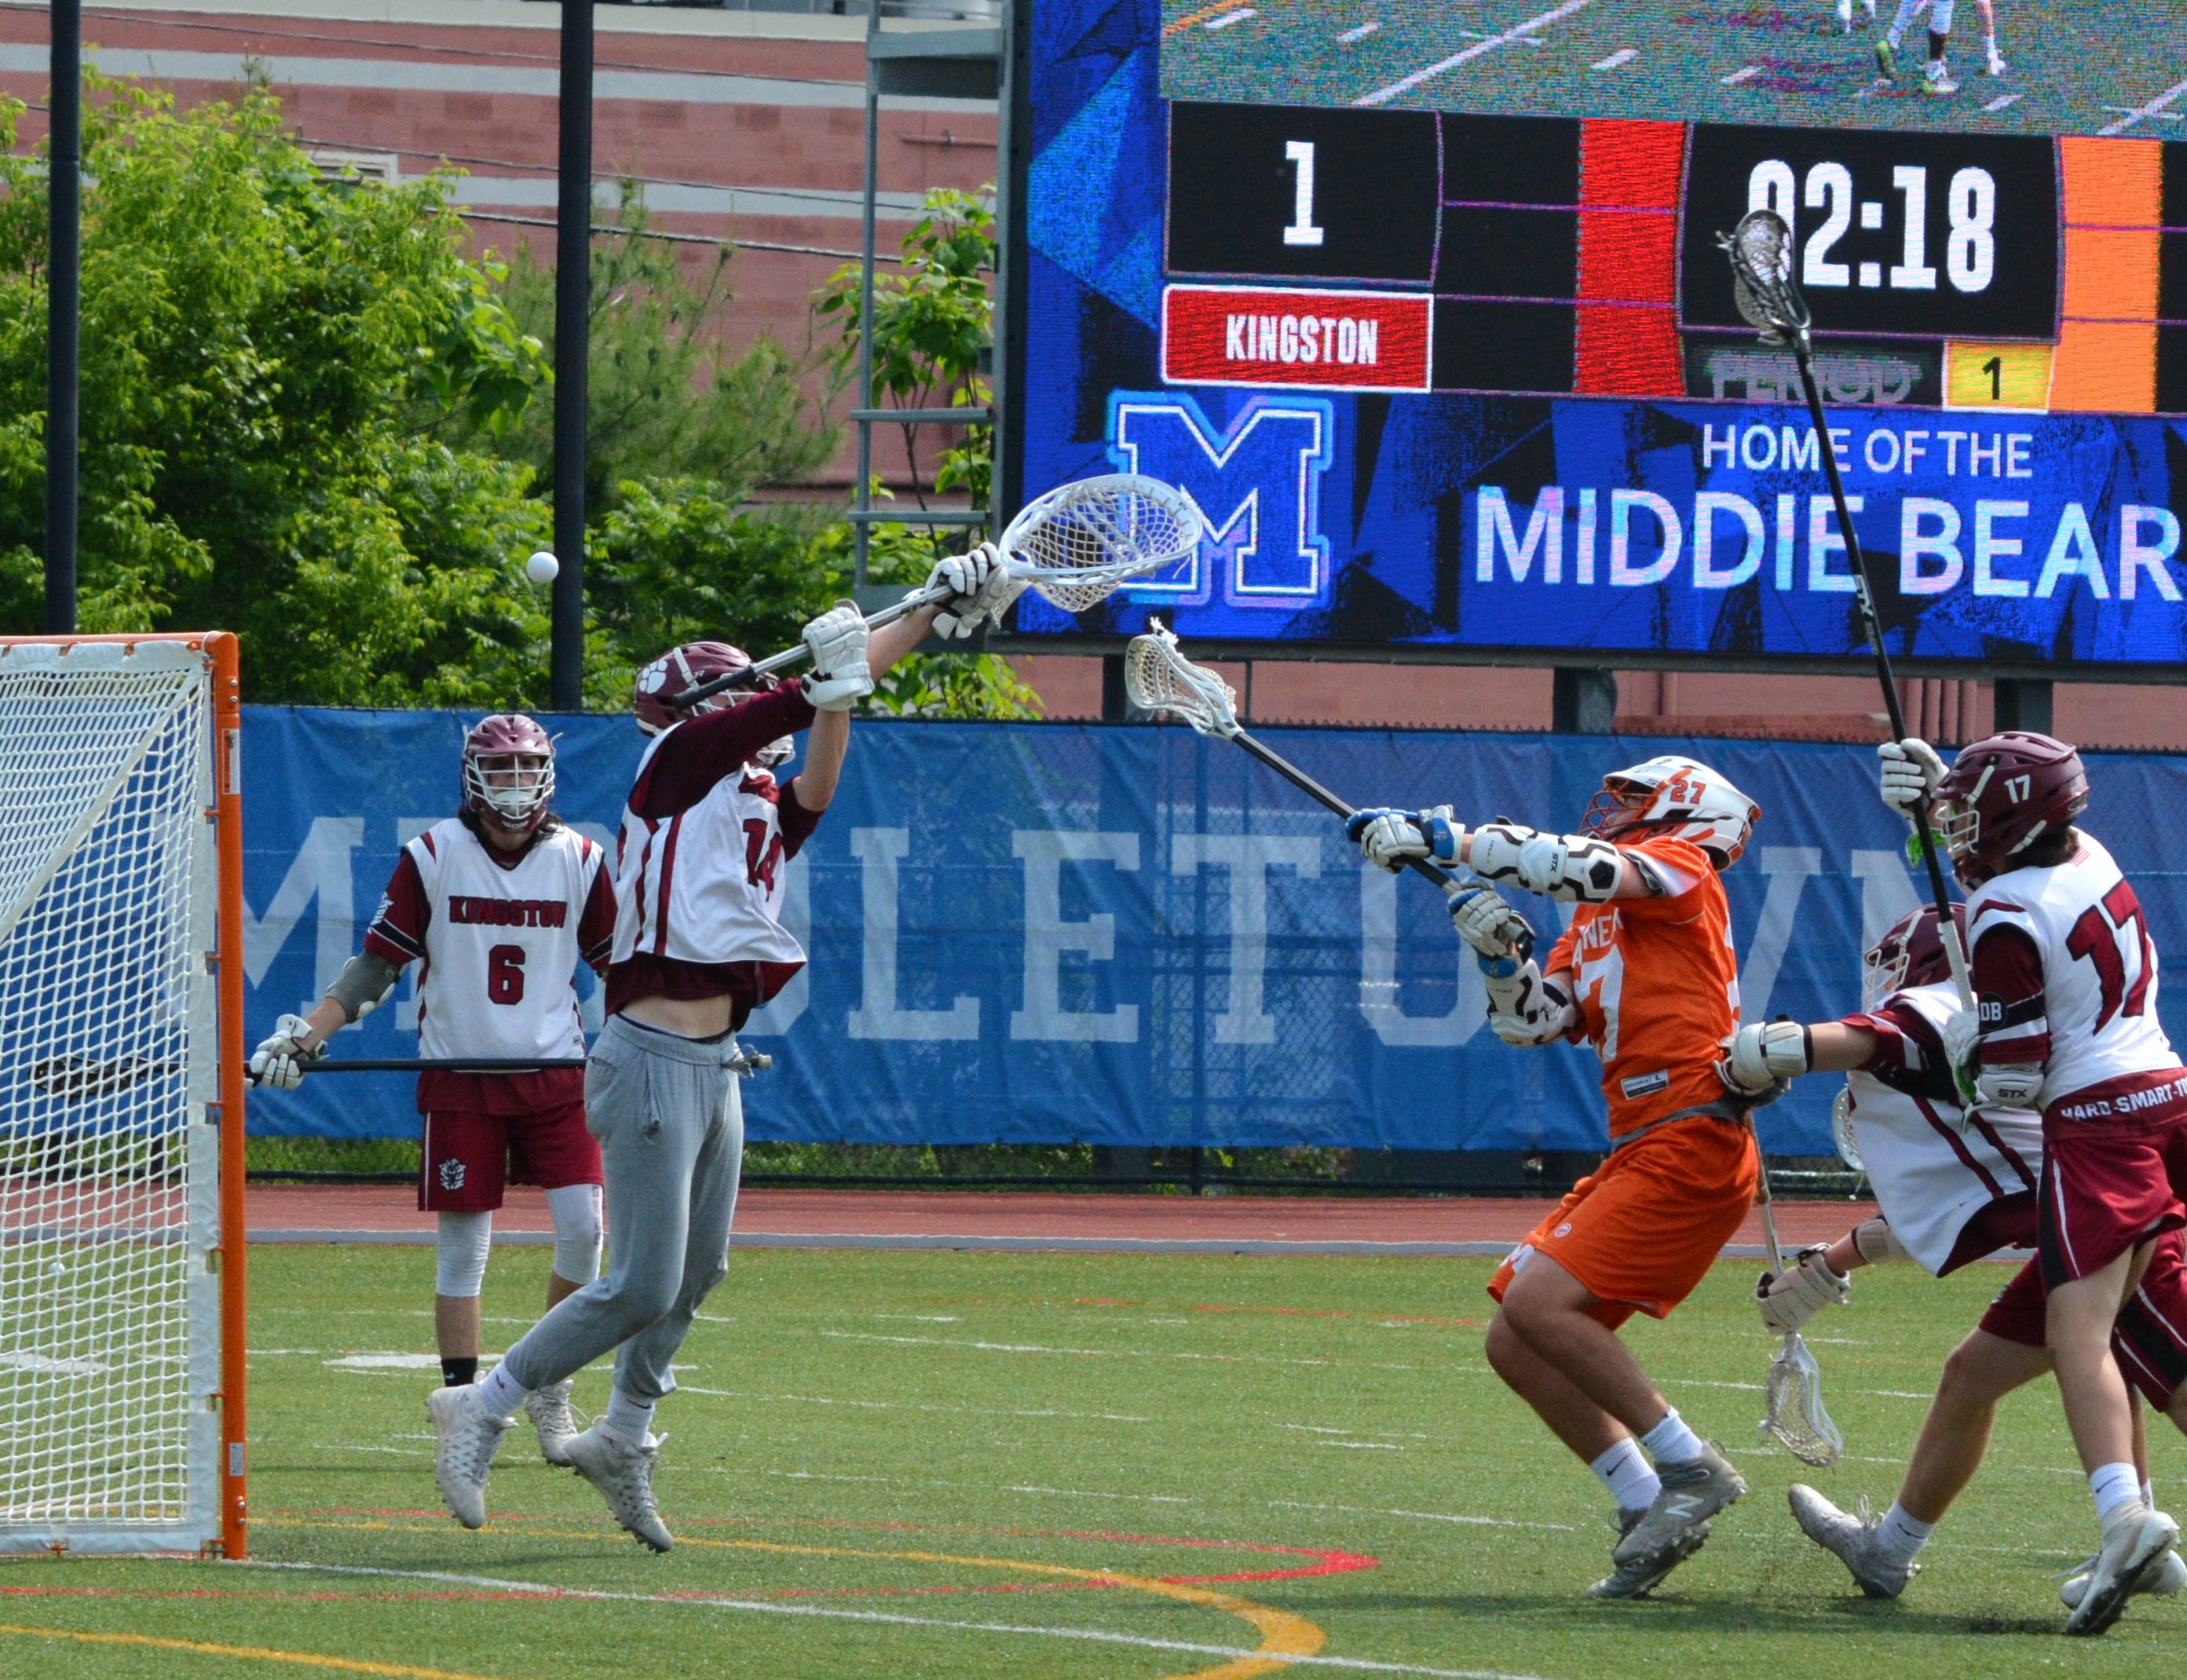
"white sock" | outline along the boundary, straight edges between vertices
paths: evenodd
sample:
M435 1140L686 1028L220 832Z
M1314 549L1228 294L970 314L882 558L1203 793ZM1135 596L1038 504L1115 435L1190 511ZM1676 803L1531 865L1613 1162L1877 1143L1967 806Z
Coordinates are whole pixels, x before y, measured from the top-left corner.
M655 1407L654 1402L634 1400L618 1387L611 1391L610 1402L603 1420L606 1427L629 1441L642 1443L647 1439Z
M2113 1512L2122 1506L2139 1498L2141 1483L2134 1464L2122 1462L2104 1465L2088 1477L2100 1525L2107 1524Z
M1889 1560L1897 1565L1910 1562L1926 1543L1937 1525L1917 1520L1907 1514L1901 1504L1895 1502L1876 1529L1877 1542Z
M509 1373L505 1361L498 1364L475 1385L480 1404L488 1415L498 1419L513 1416L531 1392L522 1387Z
M1636 1443L1629 1436L1622 1438L1591 1463L1590 1468L1611 1493L1621 1511L1644 1510L1651 1506L1661 1488L1661 1482Z
M1641 1442L1658 1465L1686 1464L1701 1457L1704 1443L1684 1423L1675 1407L1668 1409L1664 1419L1639 1438Z
M2145 1505L2153 1511L2157 1509L2151 1481L2144 1481L2140 1485L2140 1496Z

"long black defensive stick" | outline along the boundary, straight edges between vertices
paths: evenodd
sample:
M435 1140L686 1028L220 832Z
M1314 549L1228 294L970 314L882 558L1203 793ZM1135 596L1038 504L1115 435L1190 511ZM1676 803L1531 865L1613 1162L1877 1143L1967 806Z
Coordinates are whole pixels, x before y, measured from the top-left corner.
M1795 358L1830 493L1855 579L1857 606L1872 651L1894 741L1906 739L1909 733L1874 600L1867 563L1852 517L1812 364L1811 313L1793 278L1794 244L1788 224L1772 210L1751 210L1720 242L1732 262L1735 304L1742 317L1762 331L1764 343L1790 348ZM1965 955L1951 912L1951 902L1927 803L1918 801L1911 816L1939 923L1939 930L1962 1007L1972 1009L1974 1001Z

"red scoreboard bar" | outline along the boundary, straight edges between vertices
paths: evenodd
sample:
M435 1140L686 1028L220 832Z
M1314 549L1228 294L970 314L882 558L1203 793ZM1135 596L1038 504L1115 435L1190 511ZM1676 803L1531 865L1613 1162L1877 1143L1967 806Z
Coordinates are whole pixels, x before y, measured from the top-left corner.
M1429 391L1433 300L1426 295L1300 289L1266 289L1172 285L1163 294L1162 376L1166 383L1278 385L1294 388L1394 392Z

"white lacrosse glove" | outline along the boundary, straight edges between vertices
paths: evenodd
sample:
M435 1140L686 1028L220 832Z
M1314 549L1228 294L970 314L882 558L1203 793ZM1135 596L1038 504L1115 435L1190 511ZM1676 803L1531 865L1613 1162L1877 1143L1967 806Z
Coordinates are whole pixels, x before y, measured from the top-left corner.
M1947 771L1935 749L1919 739L1909 738L1901 741L1883 743L1876 749L1880 762L1880 790L1883 803L1911 821L1915 810L1928 806Z
M806 625L802 638L812 656L813 669L803 682L807 699L818 711L847 711L857 701L872 692L874 684L866 657L870 634L857 608L847 602L840 604Z
M2045 1069L2040 1065L1987 1065L1981 1062L1979 1015L1973 1010L1955 1010L1944 1020L1939 1034L1964 1104L1959 1121L1963 1128L1973 1111L1993 1107L2033 1108L2044 1080Z
M922 593L946 587L952 593L933 623L934 632L943 640L970 636L984 625L998 619L1026 586L1024 580L1011 576L1003 553L994 543L982 543L966 554L942 559L930 571Z
M1791 1080L1810 1070L1812 1064L1811 1030L1799 1023L1782 1020L1743 1025L1722 1042L1726 1055L1715 1067L1726 1088L1734 1094L1759 1095L1777 1090Z
M256 1048L247 1066L251 1084L269 1086L278 1090L294 1090L301 1084L304 1063L324 1058L329 1049L323 1042L314 1048L306 1048L305 1042L312 1029L305 1017L286 1013L278 1018L274 1032Z
M1850 1280L1832 1270L1825 1260L1826 1247L1819 1245L1802 1250L1782 1275L1763 1271L1756 1287L1757 1303L1765 1327L1774 1334L1786 1335L1800 1331L1816 1312L1827 1306L1844 1304L1849 1296Z
M1445 862L1454 862L1465 832L1453 819L1451 806L1445 805L1419 812L1391 808L1375 808L1356 812L1347 823L1346 836L1358 844L1367 861L1391 873L1397 873L1413 861L1434 858Z
M1496 959L1479 958L1489 1005L1488 1025L1502 1042L1516 1047L1535 1047L1560 1039L1578 1023L1578 1014L1570 997L1559 986L1543 979L1534 960Z
M1481 958L1497 960L1526 957L1534 947L1532 926L1493 889L1478 885L1460 888L1452 893L1447 907L1458 936Z

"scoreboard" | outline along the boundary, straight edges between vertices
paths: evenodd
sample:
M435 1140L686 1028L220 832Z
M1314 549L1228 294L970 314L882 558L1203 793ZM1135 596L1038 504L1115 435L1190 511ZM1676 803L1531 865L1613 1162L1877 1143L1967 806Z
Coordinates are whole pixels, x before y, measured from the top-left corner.
M1170 106L1163 376L1172 382L1718 398L1727 371L1751 364L1754 334L1734 312L1729 267L1714 239L1751 207L1773 207L1794 228L1801 274L1840 377L1855 367L1937 400L1947 365L1977 369L2004 344L2055 345L2065 254L2055 143L2044 139L1189 104ZM1344 291L1335 318L1367 323L1404 348L1387 355L1324 355L1318 330L1285 357L1257 325L1269 316L1316 321L1323 283L1388 289ZM2016 387L2049 353L2013 352ZM2162 329L2171 360L2187 355L2185 327ZM1961 378L1962 401L1980 401L1981 380Z
M1130 633L1160 610L1185 634L1268 644L1444 647L1459 657L1572 658L1576 653L1823 665L1861 653L1836 517L1819 507L1825 442L1846 467L1861 541L1875 561L1894 653L1942 669L1969 660L2021 675L2069 663L2145 675L2187 655L2187 143L2133 134L2010 132L1982 119L2018 97L2001 94L1954 126L1538 114L1298 98L1302 72L1267 62L1268 98L1164 98L1157 70L1170 37L1257 15L1248 5L1161 22L1084 0L1031 0L1030 160L1010 407L1020 419L1006 488L1026 497L1085 471L1143 469L1179 483L1200 503L1211 533L1198 559L1077 618L1028 600L1019 632L1058 638ZM1719 234L1762 205L1790 223L1830 419L1826 441L1811 432L1789 351L1763 345L1737 314Z

